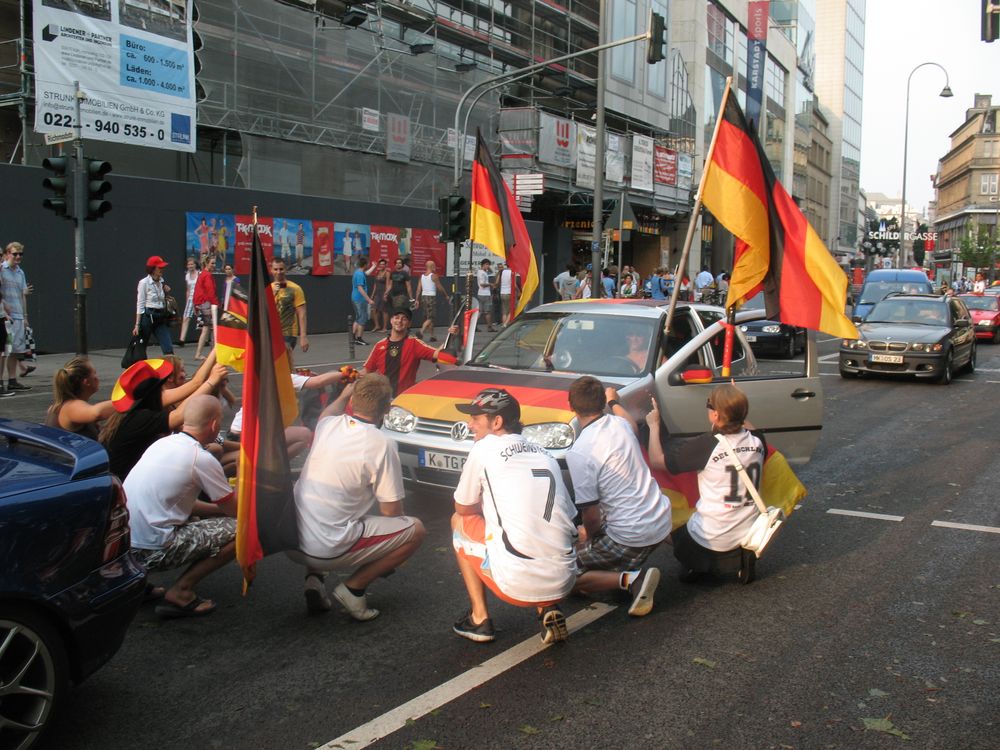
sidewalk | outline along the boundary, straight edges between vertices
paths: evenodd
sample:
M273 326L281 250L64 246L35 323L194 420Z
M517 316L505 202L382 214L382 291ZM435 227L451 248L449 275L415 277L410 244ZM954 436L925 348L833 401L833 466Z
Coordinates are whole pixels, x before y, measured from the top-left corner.
M19 382L29 386L33 390L20 392L13 397L0 399L0 417L20 419L33 422L43 422L48 408L53 401L52 388L53 376L60 367L74 357L72 353L39 355L35 371L27 377L19 378ZM349 336L347 332L313 335L309 336L310 348L308 352L295 351L294 367L309 367L320 372L338 368L346 363L359 367L364 363L373 344L386 335L369 331L364 336L369 346L356 346L352 358L349 343ZM88 356L99 374L101 389L90 401L94 402L109 399L113 387L122 370L120 362L124 352L122 348L92 351ZM189 343L182 347L175 346L174 353L184 359L188 377L192 376L201 363L194 360L195 344ZM239 397L243 374L233 371L230 375L230 388ZM477 336L477 347L494 336L482 330ZM420 370L420 378L433 374L433 367L426 364ZM147 354L152 358L160 356L158 347L151 345ZM227 426L231 415L224 413L223 420ZM443 332L439 325L437 332L440 337ZM414 327L410 335L417 333Z

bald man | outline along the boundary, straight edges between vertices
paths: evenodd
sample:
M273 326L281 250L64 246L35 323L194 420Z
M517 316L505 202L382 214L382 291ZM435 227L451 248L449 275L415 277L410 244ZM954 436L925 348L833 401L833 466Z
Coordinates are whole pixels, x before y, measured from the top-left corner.
M157 440L149 447L129 474L124 484L130 515L131 542L133 550L151 572L185 568L184 573L166 590L163 600L156 606L156 613L165 618L203 616L215 611L216 604L197 595L193 588L204 577L235 558L236 505L234 492L223 472L222 466L205 448L220 431L221 409L218 399L208 395L196 395L186 401L182 431Z

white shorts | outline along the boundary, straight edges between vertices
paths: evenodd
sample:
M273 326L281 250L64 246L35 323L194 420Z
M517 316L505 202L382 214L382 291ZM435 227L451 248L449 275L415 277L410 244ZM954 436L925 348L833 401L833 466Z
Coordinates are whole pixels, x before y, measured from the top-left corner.
M25 322L23 319L17 320L8 318L9 323L8 340L13 354L22 354L27 351L27 347L25 333Z
M382 558L413 539L417 527L415 518L407 516L365 516L362 535L348 551L337 557L331 558L314 557L298 550L290 551L286 553L294 562L304 565L311 570L326 571L347 571L354 570L366 564Z

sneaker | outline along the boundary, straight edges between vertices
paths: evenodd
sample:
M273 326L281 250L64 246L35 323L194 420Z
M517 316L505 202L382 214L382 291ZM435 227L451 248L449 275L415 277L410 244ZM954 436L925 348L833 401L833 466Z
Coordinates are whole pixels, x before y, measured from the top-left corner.
M27 365L24 370L20 375L22 377L28 376L36 370L36 366L32 365Z
M27 386L20 383L16 380L9 380L7 387L8 391L23 391L32 390L31 386Z
M310 574L306 576L304 586L304 595L308 614L312 615L328 612L332 607L332 603L327 595L324 582L324 578L316 574Z
M359 336L360 337L355 337L354 342L356 345L367 346L368 342L363 339L363 338Z
M380 614L379 610L368 608L365 594L361 596L355 596L342 582L333 590L333 595L337 600L355 620L362 621L368 621L376 618Z
M0 398L11 397L15 395L15 392L6 388L0 384Z
M642 571L638 578L629 586L629 591L632 596L632 601L628 611L629 616L638 617L648 615L652 609L654 601L654 595L660 579L660 571L653 566Z
M495 633L492 621L489 617L478 625L473 623L472 618L471 610L469 610L464 617L453 625L453 631L457 634L472 641L482 643L495 641Z
M565 616L558 605L554 605L545 608L540 615L541 624L541 638L544 643L553 643L567 640L568 634Z

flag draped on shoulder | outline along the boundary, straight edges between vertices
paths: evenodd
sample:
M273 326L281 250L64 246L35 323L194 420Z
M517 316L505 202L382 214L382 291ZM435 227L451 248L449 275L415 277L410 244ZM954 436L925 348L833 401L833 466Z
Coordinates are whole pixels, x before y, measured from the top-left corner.
M253 581L256 563L266 555L299 547L290 469L283 429L297 417L297 402L291 379L290 358L283 339L262 249L255 224L254 228L249 291L246 300L246 327L244 343L243 422L237 484L238 505L236 555L244 574L245 586ZM234 307L235 292L230 298L230 308Z
M243 372L245 363L248 313L248 301L246 292L238 285L234 283L230 293L226 308L219 318L216 330L216 347L217 362Z
M716 140L705 170L702 202L721 224L735 236L736 242L727 306L741 303L763 289L768 316L786 323L846 338L858 338L857 329L845 315L847 278L813 228L776 177L754 130L749 128L736 100L727 88Z
M477 128L477 143L475 159L473 163L470 220L470 240L486 247L490 252L504 259L509 268L522 279L522 288L512 315L517 316L527 305L538 286L539 280L536 259L524 220L510 191L497 168L481 134Z

